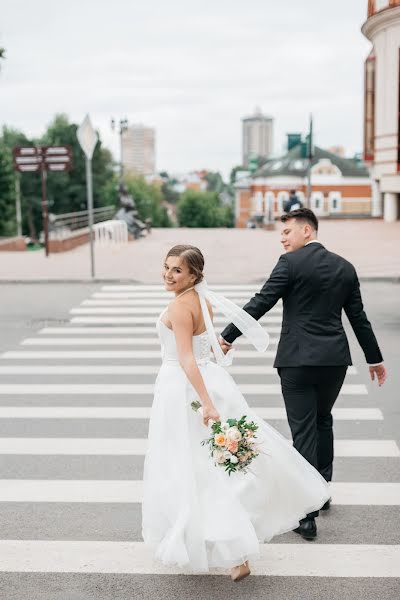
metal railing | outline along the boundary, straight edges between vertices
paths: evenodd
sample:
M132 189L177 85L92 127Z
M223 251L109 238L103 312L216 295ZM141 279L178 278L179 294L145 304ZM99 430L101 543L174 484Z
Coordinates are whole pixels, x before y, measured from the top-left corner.
M50 239L54 239L61 240L71 236L76 231L88 229L89 223L88 210L66 213L58 215L52 214L49 215L49 235ZM112 219L116 211L115 206L111 205L112 206L101 207L93 209L93 219L94 223L110 220Z

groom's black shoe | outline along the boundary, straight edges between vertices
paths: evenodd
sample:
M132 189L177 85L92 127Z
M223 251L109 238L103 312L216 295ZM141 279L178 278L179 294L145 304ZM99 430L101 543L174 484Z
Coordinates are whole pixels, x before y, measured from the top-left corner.
M331 499L327 500L323 506L322 506L320 510L324 511L328 511L330 508L331 503Z
M300 521L300 526L293 530L293 531L301 535L303 539L310 540L314 540L317 536L317 528L314 517L310 519L307 519L303 521Z

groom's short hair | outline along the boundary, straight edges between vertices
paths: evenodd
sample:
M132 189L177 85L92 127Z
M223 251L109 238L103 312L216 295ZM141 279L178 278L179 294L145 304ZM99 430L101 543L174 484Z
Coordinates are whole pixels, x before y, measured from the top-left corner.
M294 210L282 215L280 218L281 222L285 223L291 219L295 219L296 221L300 221L309 224L317 233L318 229L318 220L316 216L313 211L307 208L300 208L295 210Z

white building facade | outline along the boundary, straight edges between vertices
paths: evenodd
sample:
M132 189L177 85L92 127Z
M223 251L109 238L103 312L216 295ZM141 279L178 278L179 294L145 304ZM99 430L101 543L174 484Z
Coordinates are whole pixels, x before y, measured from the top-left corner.
M125 173L144 175L149 175L154 174L156 169L155 158L155 129L141 125L132 125L122 133L122 157L123 169Z
M365 116L364 139L364 159L370 167L373 184L373 193L376 198L377 217L380 211L386 221L394 221L400 218L400 0L368 0L368 18L362 28L363 34L371 41L373 48L365 63Z

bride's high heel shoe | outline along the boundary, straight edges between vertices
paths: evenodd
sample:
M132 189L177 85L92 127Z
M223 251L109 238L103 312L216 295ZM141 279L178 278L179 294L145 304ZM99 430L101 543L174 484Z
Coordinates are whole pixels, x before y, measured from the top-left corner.
M248 562L247 560L246 562L240 565L236 566L231 569L231 576L232 580L236 582L241 580L248 576L251 573Z

